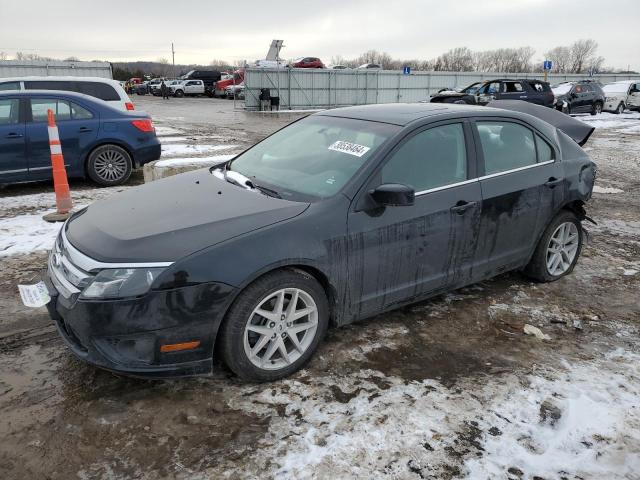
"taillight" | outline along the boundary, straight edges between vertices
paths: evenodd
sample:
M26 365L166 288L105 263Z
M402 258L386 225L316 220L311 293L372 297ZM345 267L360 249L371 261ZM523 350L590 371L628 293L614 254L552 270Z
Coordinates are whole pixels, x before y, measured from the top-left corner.
M132 102L126 102L125 105L126 109L130 111L134 110L135 108Z
M133 126L140 130L140 131L150 133L155 131L152 121L149 119L137 119L139 120L134 120L131 122Z

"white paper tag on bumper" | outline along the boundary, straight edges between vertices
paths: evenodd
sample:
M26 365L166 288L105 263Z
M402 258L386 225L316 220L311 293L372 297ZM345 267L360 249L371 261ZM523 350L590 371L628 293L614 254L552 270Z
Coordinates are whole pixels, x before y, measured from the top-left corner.
M330 150L336 151L359 157L361 157L369 151L371 147L368 147L344 141L337 141L328 147L329 151Z
M28 307L40 307L46 305L51 300L46 285L41 281L33 285L18 285L19 290L23 304Z

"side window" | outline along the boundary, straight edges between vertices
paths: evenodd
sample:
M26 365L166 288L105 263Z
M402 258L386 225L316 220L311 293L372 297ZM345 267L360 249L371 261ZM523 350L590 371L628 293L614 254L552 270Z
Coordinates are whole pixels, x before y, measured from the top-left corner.
M24 81L25 89L30 90L38 89L43 90L52 90L73 91L77 91L74 87L73 82L67 81L54 81L45 80L41 81Z
M19 121L19 99L0 99L0 125L4 125L17 124Z
M89 119L93 118L93 114L89 111L75 103L71 102L71 115L73 119Z
M105 83L97 82L77 82L79 92L88 95L98 98L105 101L119 101L120 97L114 88L110 85Z
M536 133L535 137L537 149L538 157L538 162L543 162L550 161L555 159L554 151L550 145L538 135Z
M418 192L467 180L467 163L464 130L462 124L458 123L432 128L421 132L406 140L387 162L382 169L381 175L383 183L398 183L412 186Z
M48 118L47 112L50 108L54 113L56 121L67 120L71 119L71 109L69 104L67 101L52 99L36 98L38 99L31 99L31 109L33 122L46 122Z
M536 149L533 134L531 130L519 124L508 122L493 122L484 121L476 123L483 151L486 175L502 172L530 165L536 164Z
M507 93L516 93L524 91L522 85L518 82L505 82L504 85L504 92Z
M15 90L20 90L20 82L7 82L3 83L0 83L0 91Z
M584 91L584 89L582 85L576 85L574 88L574 92L577 93L583 93Z
M485 84L479 91L479 93L484 94L494 94L499 92L500 90L500 82L490 82L492 83Z

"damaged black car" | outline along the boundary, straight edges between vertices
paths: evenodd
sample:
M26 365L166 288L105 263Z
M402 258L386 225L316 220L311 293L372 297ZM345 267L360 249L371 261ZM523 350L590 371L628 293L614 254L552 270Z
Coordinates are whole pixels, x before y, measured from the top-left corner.
M293 123L224 164L148 183L95 203L73 215L63 227L49 258L46 281L52 300L47 307L67 345L78 357L98 367L130 375L163 377L209 373L218 357L243 380L269 381L289 375L302 367L314 353L327 330L515 270L544 283L569 275L579 258L584 238L585 203L590 199L597 168L580 147L593 129L554 110L538 107L564 118L556 125L553 117L542 120L511 105L511 109L429 104L395 104L352 107L320 112Z

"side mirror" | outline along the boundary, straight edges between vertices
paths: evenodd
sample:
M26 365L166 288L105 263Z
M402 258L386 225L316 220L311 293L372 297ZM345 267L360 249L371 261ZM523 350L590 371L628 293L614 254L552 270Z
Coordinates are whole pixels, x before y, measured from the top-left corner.
M387 183L389 184L383 184L372 190L369 193L373 200L378 204L382 206L409 206L414 204L415 196L415 190L409 186L401 184Z

